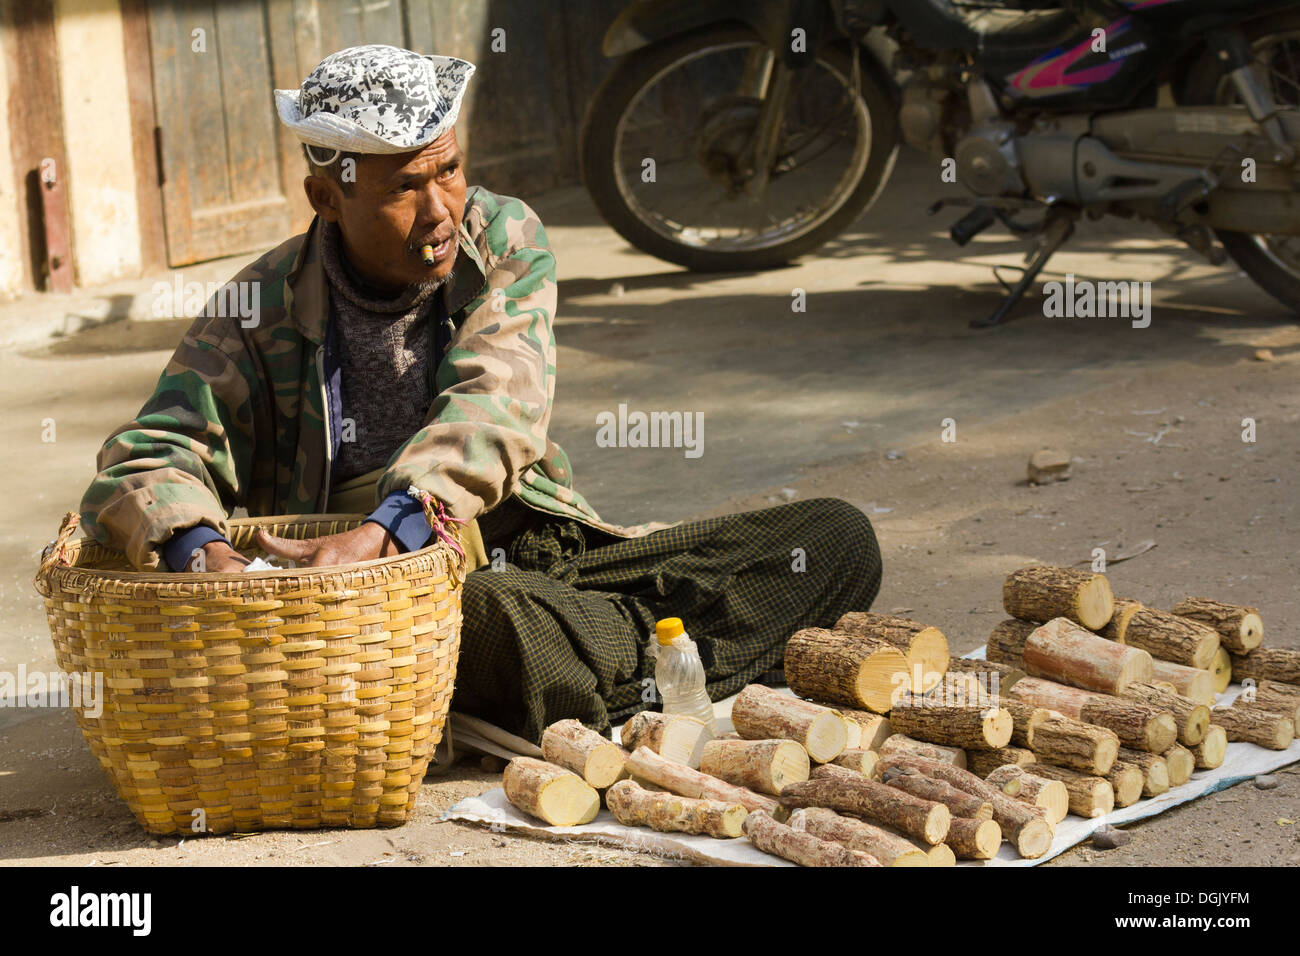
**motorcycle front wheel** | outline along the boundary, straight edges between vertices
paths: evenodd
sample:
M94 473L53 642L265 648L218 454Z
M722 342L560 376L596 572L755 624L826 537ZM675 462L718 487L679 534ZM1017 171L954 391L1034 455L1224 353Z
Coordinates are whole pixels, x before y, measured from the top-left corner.
M770 88L776 57L744 27L719 26L648 46L624 56L601 83L586 113L580 147L583 180L600 214L625 240L644 252L695 271L743 271L773 268L811 251L845 229L880 194L898 150L897 107L892 91L865 49L856 70L848 45L826 45L811 65L789 73L789 90L764 175L753 160L761 129L763 97Z

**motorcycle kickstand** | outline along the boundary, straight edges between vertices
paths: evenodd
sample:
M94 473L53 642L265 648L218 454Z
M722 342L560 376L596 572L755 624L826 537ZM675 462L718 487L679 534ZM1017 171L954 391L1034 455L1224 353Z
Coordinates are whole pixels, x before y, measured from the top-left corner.
M1074 230L1074 218L1067 215L1053 216L1044 231L1042 241L1018 282L1009 290L1005 299L991 315L983 319L974 319L969 322L970 328L986 328L998 325L1008 320L1008 315L1043 269L1049 259L1070 237Z

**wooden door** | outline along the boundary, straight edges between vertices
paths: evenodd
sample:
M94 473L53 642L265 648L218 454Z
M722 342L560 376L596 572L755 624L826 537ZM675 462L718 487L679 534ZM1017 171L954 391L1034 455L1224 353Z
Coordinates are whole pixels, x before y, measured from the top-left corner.
M157 138L168 263L172 266L271 247L305 227L312 216L300 185L306 170L299 143L277 120L272 90L294 88L328 54L355 44L386 43L422 52L462 56L479 66L465 99L459 124L473 180L499 192L525 197L577 178L576 144L579 120L596 81L609 64L599 56L600 35L626 0L585 0L581 3L538 4L537 0L147 0ZM504 31L506 50L492 50L493 30ZM199 30L206 50L197 51Z
M153 0L148 6L160 170L168 261L173 266L274 246L289 235L290 208L283 189L264 0Z

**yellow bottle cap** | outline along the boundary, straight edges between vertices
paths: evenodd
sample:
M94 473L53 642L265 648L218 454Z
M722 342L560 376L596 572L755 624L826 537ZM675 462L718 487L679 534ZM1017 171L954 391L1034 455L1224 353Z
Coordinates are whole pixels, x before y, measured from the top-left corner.
M685 633L683 623L680 618L673 617L660 620L656 623L656 636L659 644L665 646L669 645L678 637Z

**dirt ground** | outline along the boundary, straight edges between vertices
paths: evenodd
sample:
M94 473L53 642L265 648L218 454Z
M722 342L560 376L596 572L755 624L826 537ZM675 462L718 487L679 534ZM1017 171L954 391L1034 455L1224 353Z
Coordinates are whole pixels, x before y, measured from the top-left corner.
M1000 581L1008 570L1033 560L1074 565L1104 547L1115 592L1163 607L1192 592L1260 606L1270 644L1300 648L1296 557L1297 473L1300 460L1300 325L1232 270L1210 268L1160 236L1124 224L1095 226L1053 264L1051 273L1152 280L1156 298L1152 327L1138 331L1114 320L1046 320L1027 302L1023 319L999 331L972 333L964 325L998 300L987 266L1018 261L1019 246L1001 237L958 254L919 210L915 193L930 183L919 161L904 167L877 209L818 258L763 276L692 277L626 250L570 190L538 201L561 261L560 383L554 431L574 460L578 486L613 520L698 517L820 496L844 497L869 513L880 537L886 575L876 608L908 614L942 627L956 653L974 649L1000 617ZM27 865L677 865L639 852L526 838L438 820L443 809L500 781L470 761L424 783L413 819L400 829L153 840L142 833L91 757L68 712L30 709L0 711L0 863ZM25 466L0 474L0 611L9 626L0 638L0 668L52 666L52 653L30 582L35 552L81 494L101 438L138 408L180 329L153 324L98 330L41 353L0 353L0 440ZM1300 767L1292 766L1272 791L1243 784L1132 826L1129 845L1106 853L1083 845L1045 865L1300 865L1300 817ZM677 450L597 450L593 413L621 401L646 409L701 409L709 422L708 454L691 463ZM1070 481L1038 487L1024 481L1029 453L1046 446L1067 448L1075 461ZM59 421L59 442L40 448L35 438L46 415ZM793 287L809 290L809 313L792 316L788 303ZM945 418L955 419L956 442L941 440ZM1256 421L1256 442L1241 440L1246 417Z

